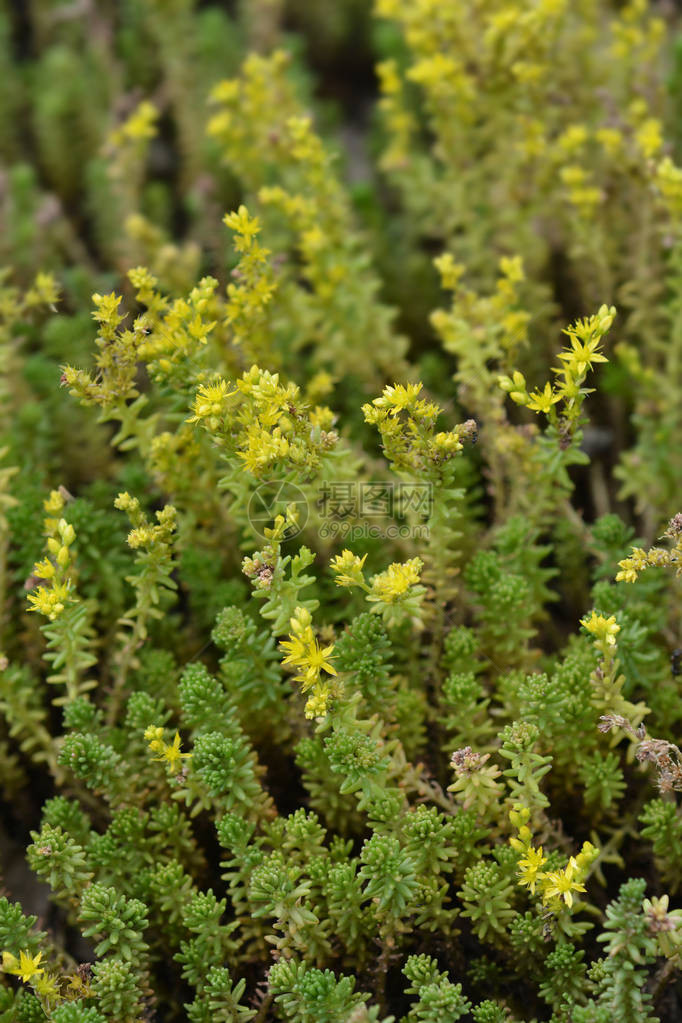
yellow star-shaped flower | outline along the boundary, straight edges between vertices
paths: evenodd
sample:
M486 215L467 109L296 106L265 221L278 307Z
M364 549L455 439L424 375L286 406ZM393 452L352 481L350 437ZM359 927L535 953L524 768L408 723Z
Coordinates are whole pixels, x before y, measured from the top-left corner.
M26 983L30 981L33 977L44 973L44 969L38 966L42 959L42 951L32 958L27 951L20 951L19 959L10 952L5 951L3 954L3 970L7 972L20 977L22 981Z

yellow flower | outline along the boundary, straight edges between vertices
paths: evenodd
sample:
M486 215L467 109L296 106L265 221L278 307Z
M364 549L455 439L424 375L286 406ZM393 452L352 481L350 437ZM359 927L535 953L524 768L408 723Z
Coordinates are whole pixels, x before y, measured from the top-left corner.
M454 431L440 432L435 435L433 439L434 450L437 456L450 456L456 454L464 448L460 441L458 432Z
M150 726L145 730L144 737L149 744L152 750L158 750L161 748L163 736L163 728L159 726Z
M531 394L526 405L527 409L537 412L549 413L551 406L560 400L561 395L553 391L551 384L547 382L542 392L537 390Z
M534 893L539 873L541 868L548 859L543 854L542 846L535 850L531 845L526 848L526 855L520 859L518 863L520 879L522 883L527 885L532 893Z
M223 223L241 237L235 242L235 248L239 251L250 248L253 240L260 231L260 226L258 218L250 216L246 207L242 203L237 211L225 215Z
M632 548L632 555L627 558L620 561L618 567L622 570L616 574L616 581L625 581L629 583L633 583L637 580L639 573L648 567L648 559L645 551L640 548Z
M404 563L393 563L382 573L376 575L371 579L372 594L369 599L387 604L395 603L406 594L411 586L419 582L423 562L418 558L414 558Z
M119 510L136 513L139 509L139 502L137 498L133 498L127 491L118 494L114 502L114 507Z
M567 370L580 376L596 362L605 362L609 360L597 351L602 337L610 328L616 315L615 307L603 304L594 316L579 320L573 325L562 332L569 336L571 348L559 354L559 358L568 364Z
M237 390L229 390L227 382L221 378L217 383L200 386L196 394L195 400L192 406L193 415L185 421L192 423L207 419L210 429L216 427L219 417L223 414L225 401L234 394Z
M307 384L306 393L308 400L312 401L320 398L332 392L334 385L334 378L327 370L321 370L316 372Z
M176 731L173 743L168 745L163 738L163 728L159 726L149 726L145 731L144 736L148 743L150 751L156 753L155 760L167 762L172 772L176 774L180 767L182 759L191 757L191 753L182 753L179 732Z
M33 575L39 578L46 579L52 578L55 574L55 566L46 557L43 561L36 563L33 569Z
M59 520L58 529L62 542L66 547L70 546L75 540L76 536L74 527L63 518Z
M521 256L517 255L512 257L502 257L499 262L499 267L502 274L511 282L519 282L525 279L523 263Z
M417 400L423 385L420 383L416 384L409 384L406 386L398 384L386 386L380 397L373 400L372 404L379 409L386 409L389 415L396 416L401 411L410 408Z
M612 646L616 645L616 636L620 630L620 626L616 624L615 616L610 616L609 618L599 615L593 610L590 619L584 618L580 620L580 624L598 640Z
M682 210L682 169L674 164L670 157L666 156L658 165L656 171L656 182L663 197L667 202L672 210L678 215Z
M37 611L53 622L64 610L69 596L69 584L55 584L52 589L42 586L28 595L28 600L32 605L28 611Z
M49 1002L53 1001L59 998L60 993L59 980L56 976L45 974L44 976L38 977L33 986L36 993L43 999Z
M166 760L174 773L179 769L182 759L191 756L191 754L181 752L181 742L179 732L176 731L172 745L165 744L162 754L162 758Z
M59 299L59 288L53 276L47 273L37 273L33 286L27 294L26 299L53 307Z
M520 829L526 825L530 818L530 809L522 804L515 804L509 814L511 823L516 827Z
M573 334L570 338L571 348L559 354L559 359L566 362L571 370L578 375L583 375L587 369L591 369L593 363L600 363L609 361L598 350L601 338L597 337L582 341Z
M599 849L590 842L588 841L584 841L581 851L576 858L577 864L581 871L587 871L596 858L597 859L599 855Z
M328 659L332 655L334 648L333 644L324 647L320 646L312 631L312 627L308 626L298 635L295 631L295 618L291 619L293 633L288 640L281 641L280 645L287 654L282 663L286 666L290 664L299 669L298 679L304 683L303 691L311 687L318 679L322 670L335 676L337 672Z
M348 587L364 585L364 577L362 571L367 556L366 554L361 558L349 550L346 549L332 560L331 565L333 571L336 577L335 581L338 586L344 586Z
M153 532L151 527L146 526L131 530L127 537L127 544L133 549L137 549L149 545L153 539Z
M566 129L557 139L557 146L567 153L574 152L579 149L587 142L588 136L587 130L584 125L577 124L573 124Z
M322 678L322 671L335 677L338 673L329 660L334 650L334 643L321 648L314 634L310 612L302 607L297 607L290 621L291 632L288 640L280 641L280 646L287 655L283 661L283 665L291 665L298 670L294 679L302 683L301 688L303 692L314 689L306 705L306 717L314 717L325 713L328 700L330 695L329 680Z
M623 137L620 131L610 128L600 128L595 133L595 138L609 156L613 156L621 148L623 141Z
M306 703L304 712L307 719L312 719L326 715L330 695L328 687L324 686L311 694Z
M269 430L263 428L256 423L252 423L248 428L246 436L246 446L245 450L237 452L238 457L243 460L245 469L258 478L269 465L289 456L295 462L297 452L300 448L292 448L287 438L283 435L280 427Z
M110 146L121 147L126 143L143 142L153 138L156 134L156 123L159 113L156 107L150 102L146 100L140 103L132 113L128 119L110 133L108 139Z
M645 158L650 159L657 155L661 150L663 143L660 120L653 118L647 118L639 127L635 133L635 138Z
M585 886L579 881L574 879L574 875L579 871L579 866L575 858L571 857L565 870L547 873L544 879L543 902L547 903L556 897L562 899L569 908L573 905L573 892L585 892Z
M310 649L308 653L308 664L305 672L307 681L311 684L318 678L322 670L326 671L329 674L336 675L337 671L329 661L328 659L332 654L335 646L331 644L325 647L320 647L315 641L315 647Z
M44 500L43 505L45 511L51 515L56 515L64 508L64 499L60 492L56 490L52 490L48 498Z
M434 259L434 265L440 274L443 287L453 291L457 289L459 282L465 271L464 264L455 263L451 253L447 252L442 255Z
M20 951L19 961L11 952L3 951L3 970L7 972L20 977L25 983L30 981L33 977L44 973L44 969L38 966L42 959L42 953L40 952L32 958L27 951Z

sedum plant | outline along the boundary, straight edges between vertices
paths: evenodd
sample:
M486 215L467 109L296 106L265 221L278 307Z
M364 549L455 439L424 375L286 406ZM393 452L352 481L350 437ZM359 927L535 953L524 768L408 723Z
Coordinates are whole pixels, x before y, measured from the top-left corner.
M0 829L11 834L0 893L0 1020L15 1023L288 1023L603 1023L673 1023L682 1002L682 736L680 260L679 48L677 15L640 0L521 3L345 0L313 15L302 0L222 4L149 0L79 7L41 1L0 7L0 251L0 579ZM367 62L370 116L360 129L315 49Z

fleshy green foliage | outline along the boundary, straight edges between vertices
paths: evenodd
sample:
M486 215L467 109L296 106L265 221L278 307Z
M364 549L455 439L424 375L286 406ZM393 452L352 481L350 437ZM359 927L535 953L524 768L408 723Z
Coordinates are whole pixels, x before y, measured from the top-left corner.
M377 711L383 715L390 714L391 704L394 693L394 683L390 669L390 656L391 646L389 638L379 619L365 611L352 621L341 635L336 645L336 663L338 670L352 672L352 684L362 692L369 711Z
M646 1023L654 1018L651 1012L651 996L644 988L646 973L640 968L650 962L656 954L656 942L642 910L642 898L645 891L645 881L632 879L621 886L619 898L608 906L606 912L605 933L599 937L605 944L606 957L597 1004L601 1003L627 1023L638 1021Z
M233 739L216 732L210 732L197 738L193 756L193 765L199 777L213 796L226 796L226 809L230 810L235 803L250 804L260 791L253 774L253 770L249 762L250 756L246 743L237 736Z
M240 1003L246 985L243 979L236 984L232 982L229 972L225 967L212 967L206 975L204 992L190 1005L186 1006L190 1023L208 1023L213 1020L219 1023L246 1023L254 1017L255 1011Z
M49 912L9 856L0 899L0 1023L467 1023L673 1023L679 1017L682 932L681 568L682 562L682 219L680 14L669 5L603 0L451 0L239 0L130 0L81 5L39 0L0 7L0 304L0 833L23 836L30 875L49 889Z
M129 961L113 956L95 963L92 970L92 988L97 998L99 1007L106 1018L128 1018L136 1012L143 999L142 989L139 980L139 969Z
M54 892L56 897L71 901L78 897L92 877L92 873L88 868L87 860L84 848L59 826L55 827L45 823L40 832L32 835L34 842L28 848L28 862L37 875L47 881Z
M98 1010L93 1006L88 1007L86 1003L79 1001L66 1004L60 1006L54 1011L53 1016L54 1023L104 1023L104 1018Z
M355 983L353 978L346 976L336 977L331 970L306 969L302 964L291 960L275 964L270 971L270 984L278 1004L282 1006L284 1019L304 1023L333 1023L336 1019L348 1018L356 1007L361 1005L368 997L354 991ZM369 1019L377 1019L375 1011Z
M27 917L23 914L19 905L10 902L3 896L0 900L0 939L3 948L18 954L21 949L27 950L32 954L36 953L44 936L41 932L34 930L37 920L35 916Z
M682 883L682 874L678 852L682 852L682 817L675 803L661 799L653 799L644 806L639 818L642 825L641 833L651 844L657 868L661 876L674 892Z
M93 884L87 888L82 897L79 915L82 921L88 925L83 931L84 937L96 936L99 941L96 947L97 956L102 956L113 948L123 960L130 960L146 950L147 946L140 935L147 923L145 906L138 900L129 900L117 895L113 888L106 888L101 885Z
M446 976L438 970L435 960L423 955L409 957L403 969L404 974L410 983L406 990L407 994L418 996L418 1000L412 1007L406 1019L411 1023L418 1021L426 1021L436 1018L452 1023L464 1017L471 1005L463 995L461 985L453 985Z

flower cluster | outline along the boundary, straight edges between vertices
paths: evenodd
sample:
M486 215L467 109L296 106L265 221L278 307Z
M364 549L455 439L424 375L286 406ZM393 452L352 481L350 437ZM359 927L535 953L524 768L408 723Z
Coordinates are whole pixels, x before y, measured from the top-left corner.
M499 420L501 397L495 386L496 375L510 367L526 344L530 315L522 306L522 296L526 278L521 256L501 257L499 264L499 274L494 291L490 294L479 294L472 288L464 285L465 265L455 262L451 253L447 252L433 261L440 275L442 286L453 293L450 310L437 309L429 317L446 351L457 357L457 368L454 378L467 396L467 404L482 421ZM472 336L476 337L476 344L471 344Z
M170 546L173 534L176 528L176 510L169 504L156 513L157 525L150 524L141 507L139 499L132 497L127 491L118 495L114 503L114 507L127 513L134 527L128 534L127 541L130 547L136 550L141 548L148 552L156 551L165 553Z
M532 841L532 835L529 827L530 811L527 807L517 805L510 812L511 823L517 830L517 835L510 838L510 844L521 856L517 863L520 882L534 894L537 885L544 904L555 912L559 912L562 903L570 909L574 903L573 893L584 893L586 880L593 864L600 852L588 841L584 842L581 851L576 857L571 856L563 869L544 871L543 866L547 863L548 857L544 855L542 847L534 848Z
M109 141L111 146L118 147L126 143L146 140L154 137L156 133L156 125L159 115L158 109L150 102L145 100L140 103L126 120L111 133Z
M671 520L663 536L674 541L672 548L667 549L654 546L647 551L634 546L630 555L619 562L619 571L616 576L616 581L635 582L641 573L650 567L674 567L677 576L682 575L682 513L678 513Z
M381 614L388 625L392 625L409 618L419 622L420 604L427 589L419 583L424 562L417 557L403 563L395 562L384 571L376 574L367 581L363 571L366 555L361 557L346 549L332 560L331 565L337 585L348 588L358 587L364 591L374 613Z
M378 427L386 456L398 470L408 470L423 479L439 479L442 471L441 467L463 450L458 428L448 431L436 432L436 423L442 411L437 405L419 397L423 384L403 384L387 385L381 396L362 406L365 421Z
M229 388L225 380L219 379L214 383L202 384L198 389L192 407L193 415L186 420L190 423L201 422L211 431L216 431L222 426L229 407L229 399L238 391Z
M368 599L373 602L389 605L403 602L408 593L415 596L415 588L419 583L423 562L418 558L414 558L404 563L393 563L385 571L374 576L371 580L371 591Z
M41 585L28 595L31 611L36 611L53 621L61 614L72 597L73 576L71 547L76 537L74 528L62 517L56 518L64 507L64 496L58 491L52 491L49 498L44 501L44 510L49 514L44 523L47 539L48 557L35 564L32 574L34 578L45 580L48 585Z
M261 358L268 352L267 335L267 311L276 287L273 272L268 262L269 250L258 244L257 237L261 230L259 218L250 216L246 207L242 204L237 211L226 215L223 223L236 234L234 243L235 249L241 255L240 262L233 272L234 281L229 284L227 290L226 322L231 328L235 344L245 347L252 357Z
M325 455L335 447L338 437L331 427L333 420L332 412L322 409L310 410L296 385L280 383L279 374L263 370L254 365L237 380L233 389L222 378L199 387L192 407L194 413L188 421L200 423L206 429L225 456L235 455L239 465L257 478L267 478L272 473L291 473L300 478L315 474L321 465Z
M563 332L568 335L569 344L559 355L562 365L552 370L557 376L556 384L547 381L543 389L528 393L524 376L517 370L510 376L501 376L498 382L502 390L508 393L515 403L526 407L532 411L544 413L553 424L557 421L556 404L562 402L562 418L570 429L575 429L579 422L584 399L592 390L583 386L588 372L596 364L608 361L601 350L602 339L611 327L616 314L615 308L603 305L594 316L577 321Z
M312 616L305 607L297 607L290 621L291 632L288 640L282 640L279 645L286 654L283 665L291 665L296 669L295 680L301 683L301 692L313 691L306 702L305 713L307 718L325 716L330 699L338 694L338 686L331 683L330 677L338 674L330 660L334 651L334 643L321 647L312 629Z
M523 0L339 2L145 0L66 6L35 1L0 12L1 251L0 352L0 808L18 807L32 873L49 887L61 925L44 934L10 897L0 896L0 1022L127 1023L150 1018L285 1023L551 1019L556 1023L668 1021L682 959L682 747L680 600L682 513L671 520L682 476L682 171L672 155L681 151L682 60L674 47L682 16L667 2L664 23L647 0ZM362 110L377 54L378 117L352 118L317 97L339 95L338 69L352 52ZM83 938L93 962L77 964Z
M74 1001L92 996L92 991L88 982L77 971L70 975L61 975L51 972L44 967L42 951L32 956L29 950L20 949L18 957L5 948L2 954L2 971L19 978L25 984L29 985L37 998L46 1018L61 1003Z

